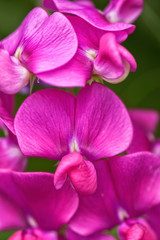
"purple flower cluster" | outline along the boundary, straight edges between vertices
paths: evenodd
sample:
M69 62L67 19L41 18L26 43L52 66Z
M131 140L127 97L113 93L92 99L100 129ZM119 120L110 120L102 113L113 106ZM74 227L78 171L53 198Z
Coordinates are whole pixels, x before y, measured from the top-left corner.
M28 14L18 29L0 42L0 105L0 127L4 135L0 140L0 231L16 230L9 240L116 240L160 240L160 230L159 218L160 210L160 140L155 138L155 132L159 122L159 114L153 110L127 109L118 96L105 85L103 81L115 84L125 80L130 71L135 71L137 66L134 58L130 52L121 45L134 30L135 26L131 24L140 14L143 8L143 0L111 0L103 12L95 8L94 4L87 0L43 0L43 6L52 11L50 16L44 8L37 7ZM22 172L27 164L27 157L47 158L57 162L55 173L37 172ZM26 98L14 116L13 112L16 99L16 94L30 84L31 91L37 78L44 89L36 91ZM60 87L82 87L76 96L67 89L50 88L46 90L46 85ZM116 228L117 236L112 234Z

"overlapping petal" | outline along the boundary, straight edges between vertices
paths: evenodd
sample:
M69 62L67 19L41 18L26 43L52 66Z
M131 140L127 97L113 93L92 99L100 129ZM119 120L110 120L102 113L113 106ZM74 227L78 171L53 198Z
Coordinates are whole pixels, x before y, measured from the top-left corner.
M5 50L4 49L0 49L0 66L1 70L0 79L1 77L0 86L0 90L8 94L14 94L14 93L19 91L28 84L31 74L15 57L10 57L9 53Z
M96 193L88 197L80 196L80 202L79 207L76 213L70 221L70 227L76 232L85 236L97 232L97 231L109 229L126 220L129 218L134 218L139 217L145 214L153 207L160 203L160 195L158 190L160 187L160 162L158 157L148 152L143 152L139 153L118 157L111 158L108 162L104 160L95 162L95 167L97 172L98 186Z
M78 204L78 198L76 193L68 183L67 181L62 189L57 191L54 187L53 183L54 179L54 175L47 173L22 173L7 171L0 171L0 196L1 202L0 206L1 210L0 221L0 230L5 230L9 229L18 228L38 227L42 229L51 230L57 230L63 225L67 223L73 215L77 208Z
M67 239L72 240L115 240L115 238L110 235L101 233L98 233L87 236L86 237L84 236L79 235L69 229L67 229Z
M117 31L126 30L128 34L130 34L134 31L135 27L132 25L124 23L116 23L110 24L106 19L105 15L97 9L95 8L93 4L84 4L85 1L77 1L71 2L67 0L60 0L62 1L54 0L43 0L43 6L47 8L54 11L58 11L57 10L61 12L75 15L83 19L90 24L95 27L101 29L109 31Z
M73 152L63 157L60 162L56 170L54 180L54 184L56 188L56 189L60 189L62 187L66 180L67 176L68 175L74 188L80 193L84 194L89 195L94 193L97 187L97 180L96 171L94 166L92 162L84 160L82 156L77 152Z
M92 76L93 64L91 60L86 58L83 51L80 49L79 48L75 56L66 64L52 71L45 72L41 73L38 73L38 78L49 84L53 84L54 86L69 87L84 87L87 80L90 80Z

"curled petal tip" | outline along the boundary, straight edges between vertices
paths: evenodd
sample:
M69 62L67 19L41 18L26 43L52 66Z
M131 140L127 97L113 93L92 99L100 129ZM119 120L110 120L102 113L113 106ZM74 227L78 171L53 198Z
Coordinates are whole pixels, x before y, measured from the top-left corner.
M82 156L77 152L73 152L63 157L55 173L54 182L55 187L56 189L60 189L62 187L66 180L67 174L73 186L78 192L82 194L87 195L93 194L96 190L97 186L97 180L96 171L93 164L89 161L84 160Z

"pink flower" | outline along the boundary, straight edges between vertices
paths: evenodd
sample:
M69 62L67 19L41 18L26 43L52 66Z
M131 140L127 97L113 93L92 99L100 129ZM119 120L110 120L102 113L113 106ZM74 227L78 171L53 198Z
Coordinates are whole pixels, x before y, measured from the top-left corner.
M139 239L151 240L159 239L158 231L157 231L159 224L157 220L159 217L159 209L156 216L156 207L160 205L160 195L158 190L160 187L160 162L158 157L151 153L147 152L138 153L110 158L109 161L104 160L96 161L95 166L97 174L98 184L97 190L92 196L79 196L79 206L75 214L69 224L70 228L78 234L86 236L93 234L99 231L109 230L119 225L122 231L122 226L130 224L127 228L123 228L123 232L127 233L133 238L121 238L122 240ZM137 224L144 229L147 229L148 233L146 233L139 228L138 230L141 235L145 235L145 238L138 238L138 235L136 236L135 228L137 228ZM151 236L157 236L154 238L148 238L149 234ZM148 214L152 212L152 217ZM153 208L155 208L155 212L153 212Z
M50 16L48 16L47 12L41 8L35 8L29 13L20 26L17 30L5 39L1 41L0 46L0 67L2 70L0 76L0 90L6 93L11 94L16 93L26 86L31 78L33 81L36 75L39 79L39 74L43 73L43 78L41 75L41 80L48 83L45 77L45 73L47 73L52 70L52 71L60 67L69 61L74 55L77 49L77 41L75 33L70 23L65 16L59 13L55 13ZM53 80L51 84L54 85L54 78Z
M91 86L87 85L76 97L66 92L56 89L48 89L37 92L33 94L24 101L16 115L14 125L20 148L25 156L33 156L49 158L53 160L59 160L60 162L55 174L54 182L57 189L61 188L66 180L67 175L68 175L74 187L80 192L84 194L90 194L94 192L97 186L97 180L95 168L92 162L98 159L114 156L124 151L129 145L132 138L132 126L126 109L121 101L112 91L102 84L94 83Z
M130 71L132 72L136 71L137 65L134 58L129 51L119 44L127 38L128 34L130 34L134 31L135 27L131 25L122 23L112 24L105 22L105 27L99 26L99 22L98 17L94 18L92 11L98 12L98 16L101 15L93 6L85 5L86 1L70 2L60 1L55 1L57 3L53 3L54 1L44 1L44 4L48 6L53 10L58 10L62 12L72 13L73 15L67 14L66 16L70 21L77 35L78 41L78 50L75 56L66 64L55 72L49 72L47 78L48 76L48 81L52 81L53 78L60 79L57 83L61 82L61 86L85 86L86 81L93 80L104 80L111 83L118 83L124 80L128 75ZM97 24L88 21L93 18ZM89 9L90 14L85 12L86 9ZM59 6L58 8L53 7L53 4ZM68 11L65 11L67 7ZM47 5L50 3L52 5ZM74 10L76 13L74 14ZM42 76L43 79L43 73Z

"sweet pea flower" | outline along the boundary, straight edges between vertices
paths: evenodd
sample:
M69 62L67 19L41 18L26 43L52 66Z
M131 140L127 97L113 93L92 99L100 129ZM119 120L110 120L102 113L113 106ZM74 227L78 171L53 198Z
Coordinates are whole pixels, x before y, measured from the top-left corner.
M0 138L0 169L4 168L5 169L9 169L19 171L23 171L25 167L27 162L27 158L24 156L19 148L16 137L12 132L13 128L12 123L13 125L13 119L11 115L13 111L14 103L14 96L5 94L1 92L0 93L0 115L3 115L3 118L0 117L0 128L3 132L4 136ZM5 120L8 119L8 127L4 125L3 120L5 117Z
M0 219L0 231L4 231L8 230L19 229L24 230L25 239L33 239L31 238L27 238L27 234L31 236L36 233L39 237L39 240L45 238L40 238L40 236L45 236L47 240L54 239L56 240L56 236L58 233L68 222L74 214L78 206L79 200L77 194L70 185L67 181L64 185L60 190L56 190L53 183L54 176L53 174L40 172L38 173L22 173L18 172L1 170L0 173L0 213L1 211ZM15 239L15 236L19 240L20 232L10 239ZM48 238L52 236L55 238Z
M90 196L79 196L79 206L75 214L68 225L78 234L80 233L85 236L95 233L99 231L109 230L119 225L119 235L122 240L128 240L132 239L137 240L159 240L158 235L149 222L147 217L148 212L154 207L160 204L160 194L158 189L160 188L160 162L158 157L151 153L147 152L138 153L110 158L109 161L104 160L100 160L95 163L97 173L98 185L96 192Z
M42 157L60 161L55 173L54 182L56 189L60 189L65 182L68 175L72 184L77 191L84 194L91 194L97 189L97 182L96 171L93 162L98 159L114 156L126 150L129 145L132 138L132 125L127 111L124 105L121 101L112 91L102 84L94 83L90 86L88 85L80 91L77 97L64 91L57 89L47 89L39 91L33 94L26 99L19 109L15 117L14 126L19 145L24 155Z
M156 130L158 126L159 120L159 114L158 112L154 110L140 109L132 109L129 111L133 126L133 138L131 143L128 149L127 150L128 153L131 153L143 151L149 151L154 153L155 154L160 157L160 139L155 137Z
M128 25L121 25L123 26L108 24L106 28L101 28L94 24L92 24L87 20L79 15L73 15L67 14L66 16L70 21L77 35L78 41L78 50L76 54L67 64L60 68L56 72L50 72L48 75L48 81L52 81L52 77L58 79L57 86L60 81L63 85L60 86L85 86L86 81L93 80L100 81L104 80L111 83L118 83L124 80L128 75L130 71L132 72L136 71L137 65L134 58L131 54L127 49L119 44L125 40L126 40L127 36L135 30L134 26ZM84 1L76 3L85 6ZM75 4L77 4L72 1L69 5ZM88 17L92 18L91 13ZM62 4L59 2L56 4ZM44 0L44 4L46 3ZM43 73L42 76L43 79Z
M134 58L131 54L127 49L120 45L120 43L127 36L125 31L110 32L101 30L92 26L82 19L76 16L67 15L67 17L72 24L77 35L78 41L78 49L75 55L68 63L54 71L50 71L45 76L48 82L52 82L53 78L54 78L55 85L60 86L66 87L81 86L83 87L87 81L92 80L101 81L103 80L112 83L118 83L126 79L130 71L135 71L137 66ZM42 73L38 76L43 79L45 74Z
M138 18L142 11L144 6L144 1L142 0L110 0L109 4L108 5L104 11L104 14L108 21L113 23L118 22L132 23L133 22Z
M77 49L77 40L76 35L70 23L65 16L60 13L55 13L50 16L48 16L47 12L41 8L37 7L30 12L26 17L18 29L6 38L0 42L0 67L2 70L0 76L0 90L8 94L13 94L18 92L27 85L30 79L33 83L36 75L39 79L39 74L43 73L43 79L41 76L41 80L48 83L45 77L45 73L58 68L68 62L74 55ZM52 79L52 85L54 85L54 79Z

